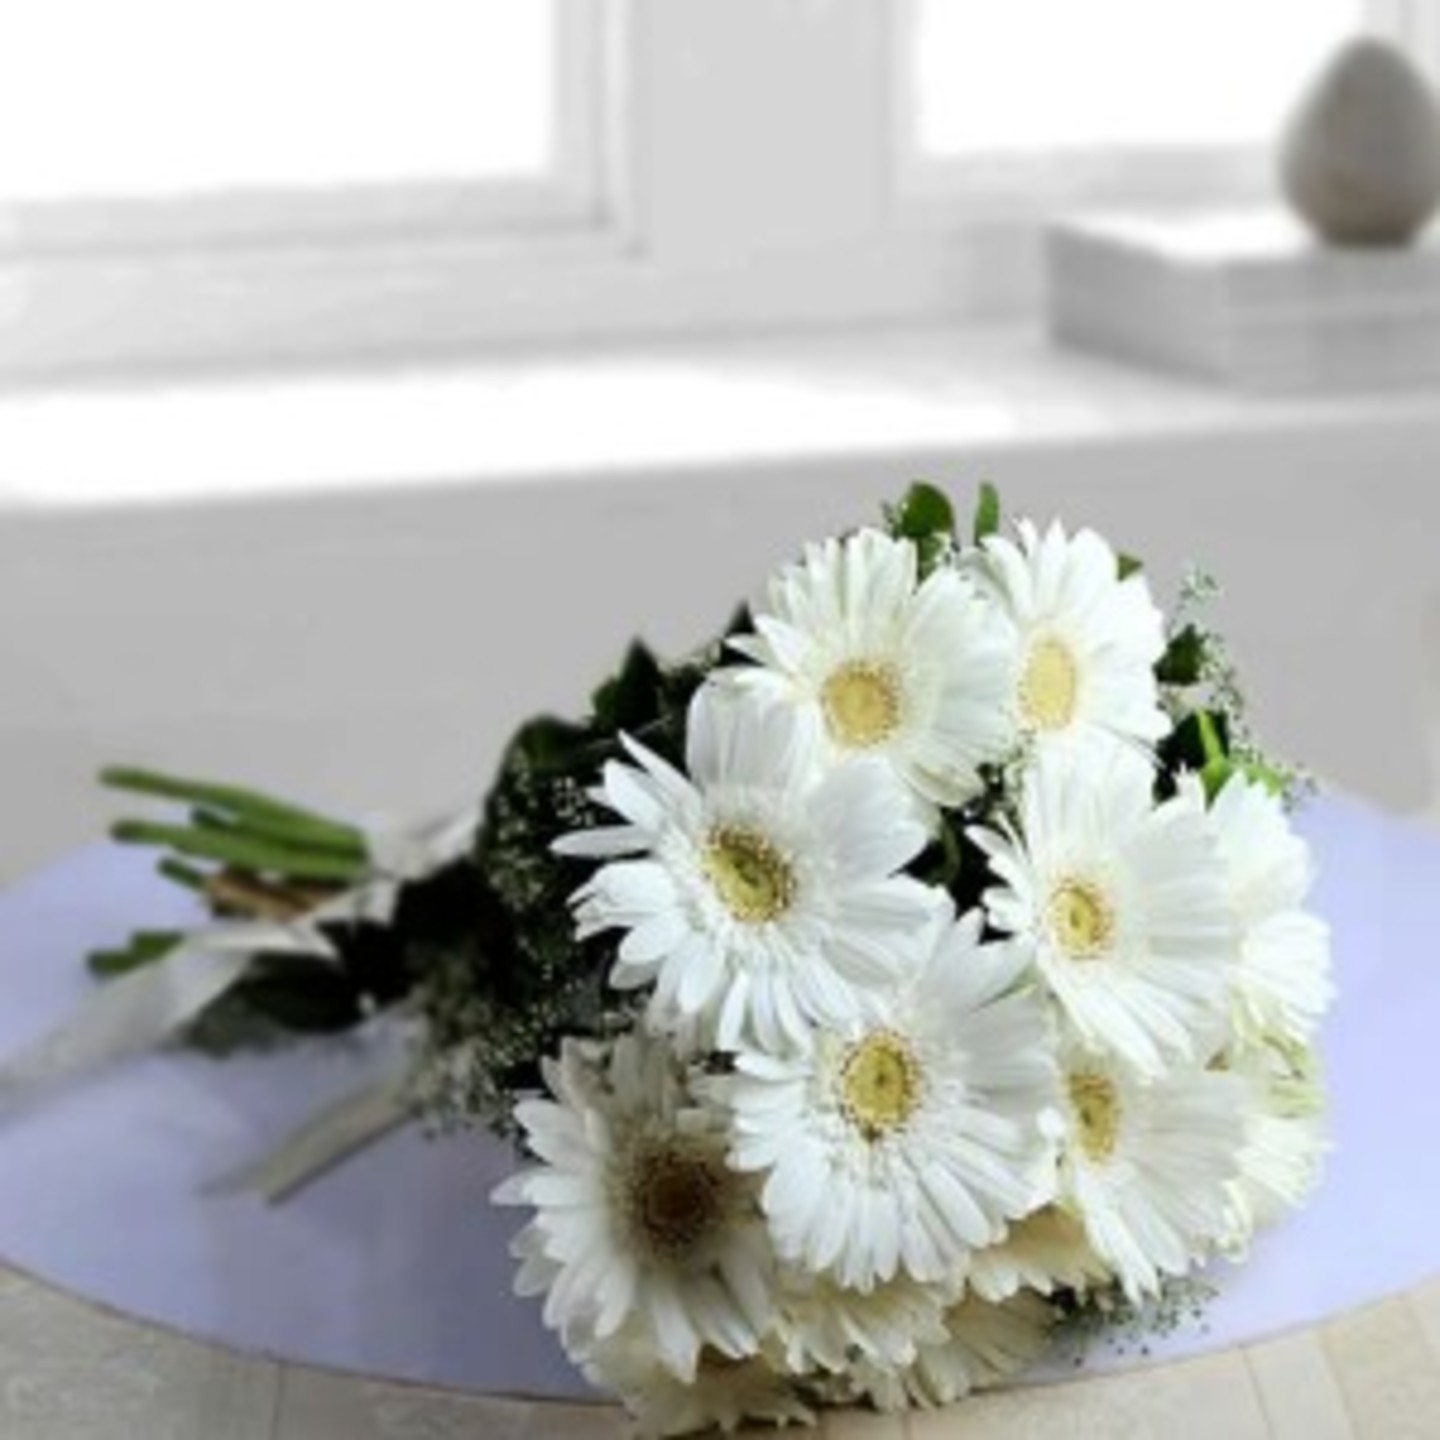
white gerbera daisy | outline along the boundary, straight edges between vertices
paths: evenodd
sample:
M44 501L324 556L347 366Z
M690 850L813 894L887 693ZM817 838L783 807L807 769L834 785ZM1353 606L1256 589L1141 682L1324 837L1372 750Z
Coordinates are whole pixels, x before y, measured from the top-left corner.
M803 1053L783 1057L742 1050L727 1090L734 1112L732 1162L743 1170L765 1172L762 1204L782 1259L861 1290L903 1272L922 1282L960 1278L971 1251L996 1241L1008 1219L1027 1213L1048 1198L1055 1159L1037 1121L1055 1095L1053 1063L1042 1006L1032 991L1016 991L1020 966L1007 950L978 943L979 915L929 926L930 954L907 982L894 988L880 1017L822 1029Z
M620 1037L607 1052L592 1042L564 1041L559 1062L546 1064L546 1079L558 1099L521 1101L514 1112L542 1165L517 1173L495 1190L496 1203L532 1205L537 1213L513 1244L521 1265L518 1288L546 1293L545 1322L560 1332L570 1352L583 1356L595 1341L615 1336L624 1321L676 1378L693 1379L702 1346L737 1360L755 1353L772 1316L772 1256L750 1181L727 1166L724 1119L699 1105L682 1084L667 1046L632 1035Z
M1058 1205L1049 1205L1012 1225L1002 1241L973 1255L967 1284L982 1299L999 1303L1026 1288L1047 1296L1059 1289L1082 1291L1106 1285L1114 1277L1092 1248L1079 1221Z
M625 742L639 769L612 761L596 798L623 816L624 825L573 833L556 843L562 854L641 857L606 864L574 897L581 937L610 928L625 929L610 982L625 989L655 983L648 1016L654 1027L670 1030L701 1022L720 1049L732 1049L746 1036L768 1049L804 1042L811 1022L840 1023L866 1013L866 992L887 985L915 958L919 935L940 894L898 871L928 843L904 789L878 760L856 760L816 778L813 723L792 707L706 685L696 694L688 715L686 778L637 742Z
M942 1283L921 1283L901 1273L866 1290L846 1288L821 1275L789 1268L782 1273L777 1299L776 1346L788 1372L805 1375L819 1369L834 1375L845 1372L858 1356L887 1369L914 1363L921 1343L937 1343L947 1336L942 1317L953 1297L953 1287Z
M1053 754L1040 755L1028 774L1021 801L1019 832L971 831L1001 883L984 896L993 923L1032 959L1067 1020L1087 1043L1112 1049L1144 1075L1159 1076L1170 1061L1208 1058L1223 1037L1237 942L1221 869L1203 818L1182 798L1154 805L1150 767L1129 752L1113 747L1103 761L1082 769Z
M693 1379L680 1381L661 1364L642 1338L627 1327L617 1335L594 1346L582 1365L586 1378L598 1387L618 1393L637 1423L639 1437L681 1436L716 1430L728 1434L751 1422L780 1426L814 1423L815 1417L797 1393L791 1378L775 1371L761 1356L735 1361L708 1350L702 1353Z
M1329 977L1329 931L1324 922L1303 908L1313 875L1309 846L1291 827L1279 798L1238 772L1229 779L1205 812L1227 880L1231 901L1240 931L1239 962L1234 973L1234 1020L1241 1033L1251 1039L1277 1034L1300 1043L1311 1039L1334 994ZM1201 810L1205 809L1204 789L1197 777L1188 777L1181 790Z
M945 1339L922 1345L915 1363L906 1369L888 1372L863 1360L855 1366L856 1387L882 1411L899 1411L914 1405L929 1408L950 1404L975 1390L989 1388L1022 1371L1040 1357L1047 1348L1057 1316L1050 1304L1032 1292L1022 1291L997 1304L969 1294L950 1308L944 1317Z
M1109 1265L1132 1301L1157 1292L1162 1277L1184 1275L1226 1236L1231 1182L1237 1173L1244 1134L1244 1089L1233 1076L1203 1067L1175 1071L1147 1086L1119 1065L1076 1049L1067 1056L1063 1085L1065 1101L1058 1119L1064 1146L1061 1168L1062 1201L1077 1214L1096 1253Z
M916 546L869 529L809 547L802 563L785 568L770 585L770 610L754 616L756 634L731 640L731 645L762 667L734 672L743 683L761 688L814 711L821 719L832 758L864 753L883 756L918 795L939 805L958 806L980 790L979 765L1001 758L1014 744L1015 729L1009 701L1014 688L1013 649L967 578L945 565L918 582Z
M966 566L1013 624L1017 656L1013 702L1021 729L1043 748L1062 746L1087 754L1096 738L1149 746L1170 728L1159 703L1154 667L1165 649L1164 620L1141 573L1120 580L1118 558L1105 540L1088 529L1069 537L1057 522L1041 535L1029 521L1018 523L1019 543L998 535L988 537Z
M1235 1048L1227 1058L1228 1066L1246 1089L1244 1142L1239 1155L1239 1174L1231 1185L1233 1224L1226 1241L1230 1249L1242 1252L1252 1234L1300 1206L1316 1184L1329 1146L1323 1117L1324 1098L1315 1051L1275 1036L1272 1040Z

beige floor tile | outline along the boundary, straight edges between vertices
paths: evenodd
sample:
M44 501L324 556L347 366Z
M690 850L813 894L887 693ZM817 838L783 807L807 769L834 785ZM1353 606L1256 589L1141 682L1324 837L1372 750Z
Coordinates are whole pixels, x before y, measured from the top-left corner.
M1304 1330L1248 1349L1245 1353L1273 1440L1356 1440L1342 1394L1317 1333Z
M1418 1318L1436 1365L1440 1367L1440 1275L1410 1290L1407 1299Z
M365 1382L352 1377L296 1367L284 1374L274 1440L626 1440L630 1431L618 1410L605 1406L580 1406L509 1400L436 1391L425 1387Z
M1356 1433L1367 1440L1435 1440L1440 1433L1440 1371L1414 1307L1400 1297L1352 1312L1325 1325L1321 1331L1324 1350L1341 1389Z
M270 1440L277 1396L278 1367L267 1361L241 1356L150 1325L138 1323L63 1294L13 1272L0 1270L0 1435L6 1440L235 1440Z
M631 1429L619 1409L486 1398L376 1382L237 1355L91 1306L0 1266L0 1435L5 1440L482 1440L628 1440ZM1373 1305L1319 1327L1239 1351L1056 1386L1027 1388L977 1397L947 1410L894 1417L855 1413L828 1415L817 1433L825 1440L1295 1440L1436 1440L1440 1435L1440 1281L1439 1277L1400 1297Z
M844 1412L830 1412L823 1415L817 1434L825 1440L906 1440L905 1420L898 1416L877 1414L853 1410Z
M1226 1354L1113 1376L1098 1377L1057 1386L1033 1387L976 1397L950 1410L911 1417L910 1440L1092 1440L1241 1440L1267 1440L1268 1432L1260 1402L1243 1361L1237 1354Z

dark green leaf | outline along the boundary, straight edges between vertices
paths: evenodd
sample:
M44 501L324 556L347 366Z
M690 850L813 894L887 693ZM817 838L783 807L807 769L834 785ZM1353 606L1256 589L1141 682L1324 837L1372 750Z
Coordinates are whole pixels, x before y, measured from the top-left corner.
M1194 624L1187 626L1171 639L1167 648L1156 666L1156 677L1161 683L1184 686L1196 684L1201 677L1206 655L1206 637Z
M538 716L523 724L512 737L507 748L503 768L508 769L516 765L546 772L564 771L573 764L577 756L590 742L589 732L584 727L553 716Z
M751 633L754 627L753 616L748 603L742 602L732 614L723 632L724 637Z
M983 482L980 488L973 524L973 542L978 545L987 537L998 532L1000 528L1002 515L999 496L995 487L988 482Z
M658 710L661 670L655 655L639 640L632 642L619 672L597 689L592 698L594 721L598 730L613 734L623 730L633 731L654 718Z
M329 1032L350 1027L364 1017L359 994L347 977L327 960L301 956L259 956L230 993L236 1000L285 1029L300 1032Z
M1136 556L1126 553L1120 553L1117 558L1117 568L1118 578L1122 581L1139 572L1143 569L1143 562Z
M915 482L898 505L889 508L888 517L891 533L896 537L919 541L935 535L953 536L955 524L953 509L947 496L937 488L925 482Z
M908 539L916 545L919 573L922 578L931 572L955 541L955 517L950 501L939 489L923 482L916 482L898 505L887 507L886 516L891 534L898 539Z

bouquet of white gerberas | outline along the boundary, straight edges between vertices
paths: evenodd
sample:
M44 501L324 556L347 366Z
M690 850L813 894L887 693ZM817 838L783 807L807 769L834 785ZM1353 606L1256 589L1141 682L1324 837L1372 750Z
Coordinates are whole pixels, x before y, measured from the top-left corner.
M916 486L886 524L813 545L713 647L671 668L637 645L581 724L541 718L522 727L465 842L402 869L377 908L375 846L327 820L241 794L231 813L193 826L121 830L221 864L218 873L185 876L228 913L311 886L287 911L326 944L326 959L272 951L192 1025L193 1037L224 1047L268 1026L345 1025L379 1004L401 1006L423 1029L405 1103L447 1121L485 1121L517 1135L531 1159L495 1197L534 1210L515 1242L519 1290L538 1296L573 1360L659 1433L805 1415L816 1404L941 1405L1017 1371L1044 1352L1058 1324L1158 1300L1216 1253L1233 1255L1312 1184L1322 1146L1313 1036L1330 996L1326 927L1305 909L1310 856L1286 817L1296 786L1244 734L1236 688L1218 639L1192 614L1205 587L1192 582L1168 627L1138 566L1094 533L1020 523L1007 535L988 486L963 542L944 496ZM194 800L199 787L129 774L122 783ZM343 855L346 874L286 865Z

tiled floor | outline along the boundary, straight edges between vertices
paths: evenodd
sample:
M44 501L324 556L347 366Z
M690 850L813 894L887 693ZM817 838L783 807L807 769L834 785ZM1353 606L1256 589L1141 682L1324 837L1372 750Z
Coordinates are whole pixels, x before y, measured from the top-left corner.
M469 1396L385 1383L238 1355L116 1315L0 1268L0 1433L8 1440L460 1440L619 1440L630 1428L615 1409ZM946 1411L895 1417L850 1413L827 1416L816 1433L828 1440L1151 1440L1436 1440L1440 1435L1440 1276L1407 1293L1260 1344L1123 1374L984 1395Z

